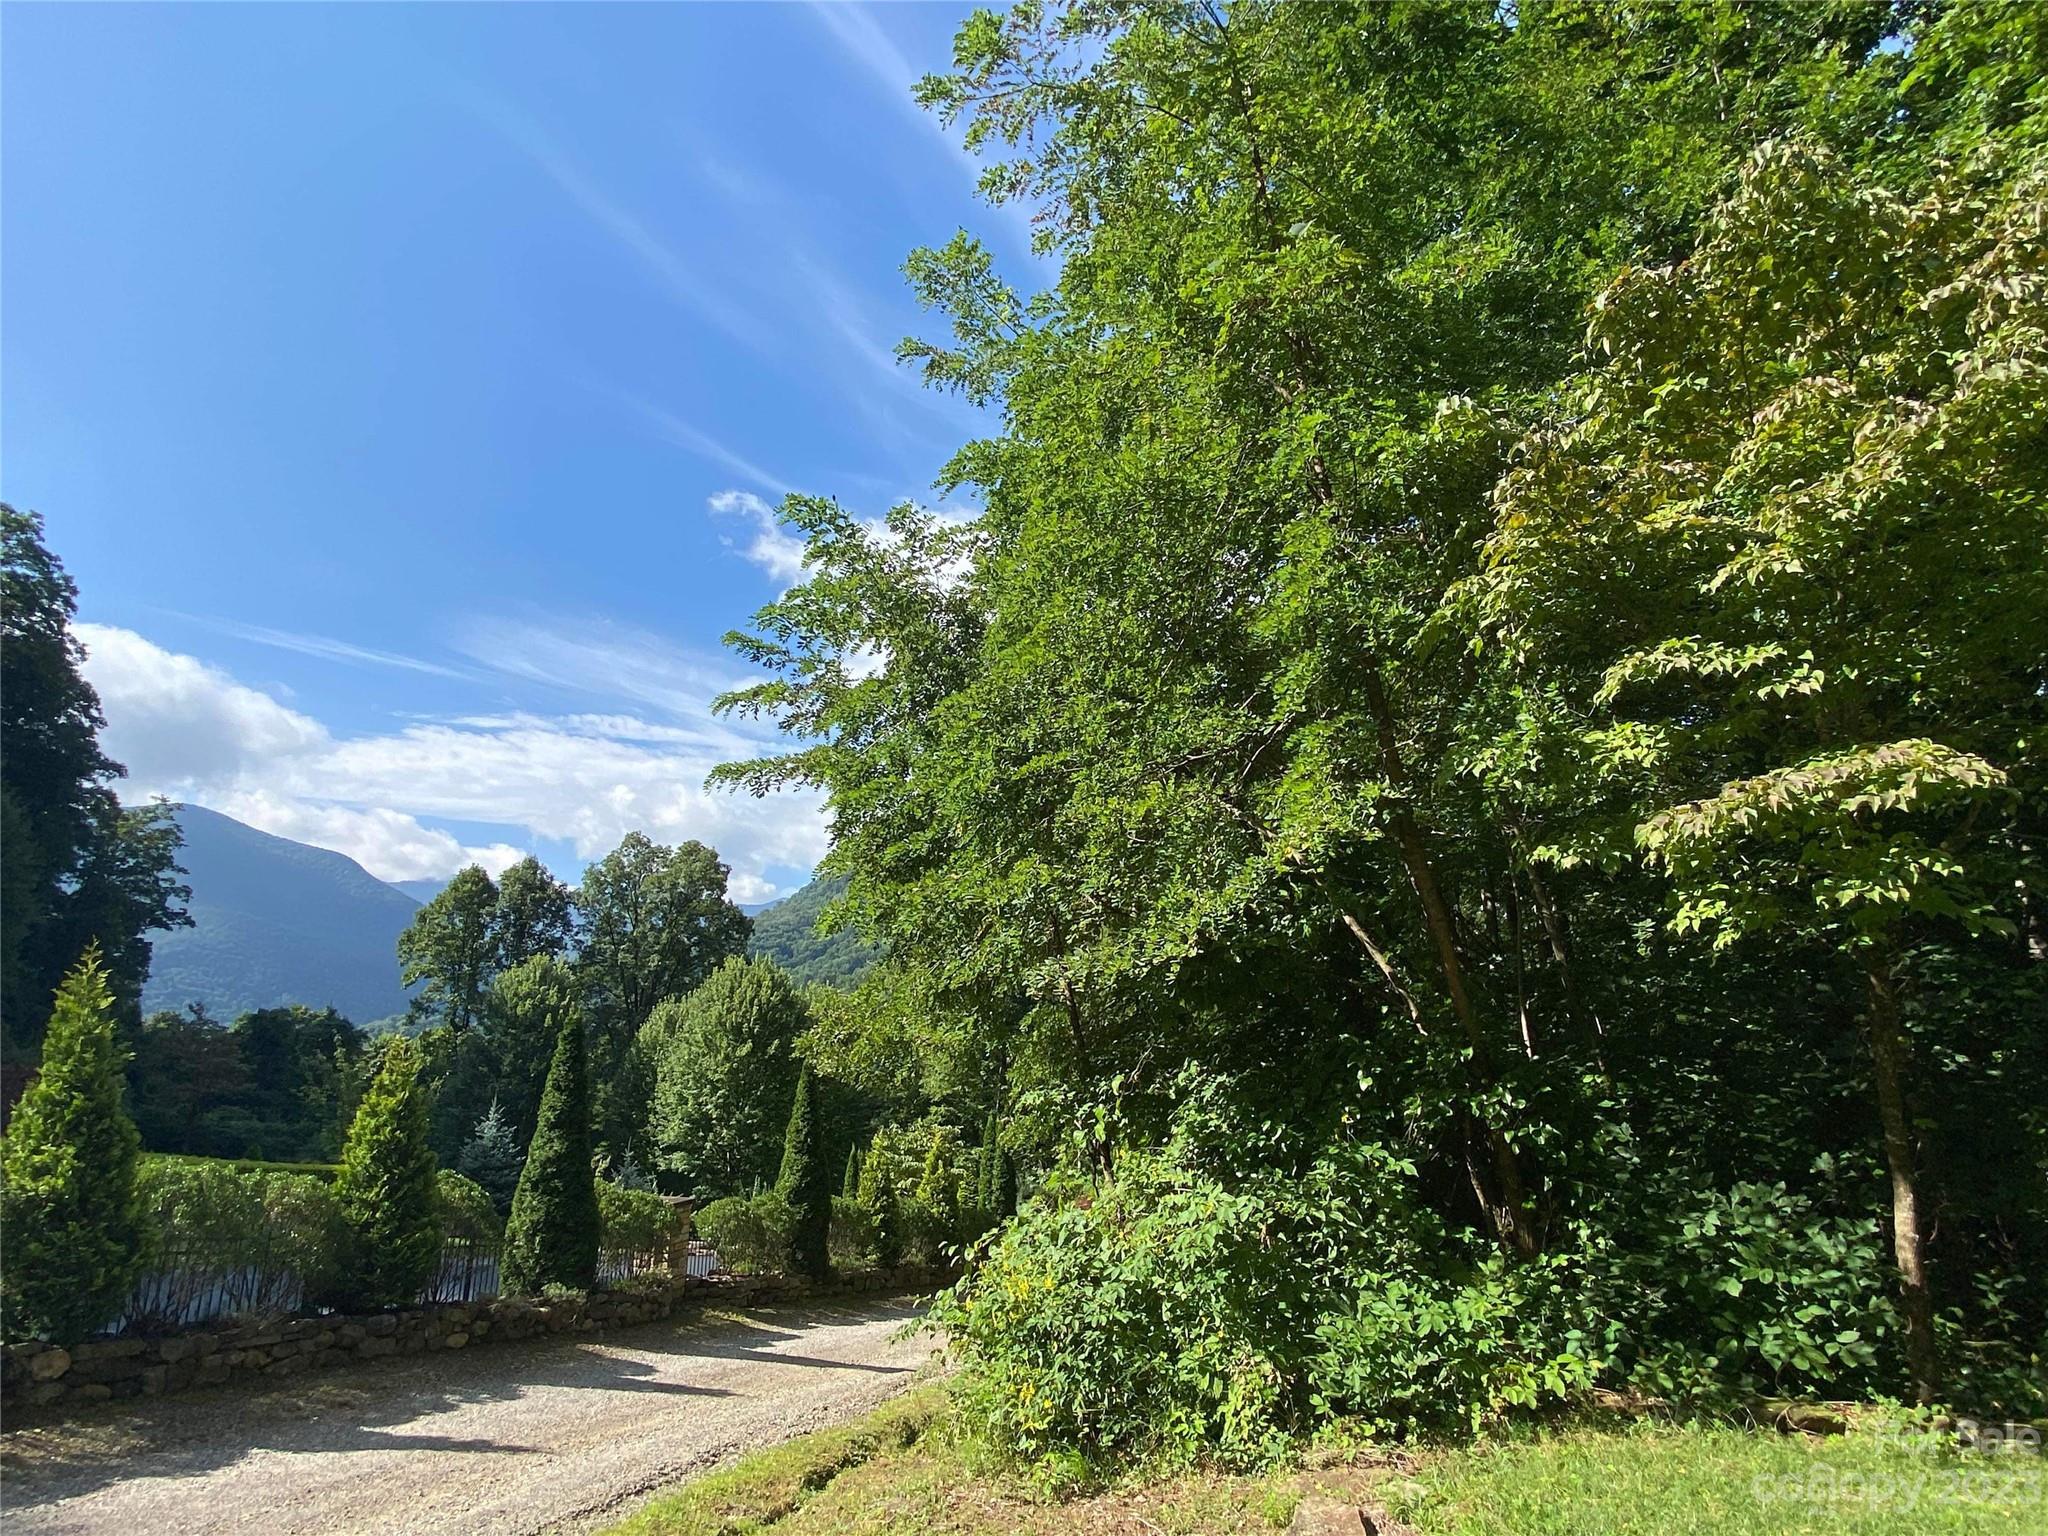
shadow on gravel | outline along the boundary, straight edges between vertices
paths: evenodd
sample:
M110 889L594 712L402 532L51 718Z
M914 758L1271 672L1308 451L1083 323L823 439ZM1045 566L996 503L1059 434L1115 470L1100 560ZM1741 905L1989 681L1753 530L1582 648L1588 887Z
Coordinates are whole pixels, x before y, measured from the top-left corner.
M252 1396L246 1388L194 1391L167 1398L126 1400L60 1420L23 1423L13 1414L0 1443L0 1503L19 1509L79 1496L125 1479L198 1477L233 1465L255 1451L343 1453L425 1451L525 1455L547 1447L414 1433L390 1433L472 1404L514 1400L540 1388L641 1392L687 1397L732 1397L730 1389L659 1379L651 1356L716 1359L895 1374L904 1368L842 1362L774 1349L822 1325L913 1320L920 1310L910 1303L891 1302L865 1307L830 1304L747 1309L744 1314L650 1324L602 1337L553 1337L332 1369L280 1382L277 1389Z

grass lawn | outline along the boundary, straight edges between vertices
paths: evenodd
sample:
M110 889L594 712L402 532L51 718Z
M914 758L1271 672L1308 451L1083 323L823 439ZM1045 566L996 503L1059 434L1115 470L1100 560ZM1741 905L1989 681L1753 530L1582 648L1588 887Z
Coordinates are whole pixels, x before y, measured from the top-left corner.
M606 1536L989 1536L1013 1532L1023 1536L1204 1536L1284 1528L1303 1496L1328 1493L1391 1515L1421 1536L1900 1536L2038 1536L2048 1529L2048 1457L1964 1453L1867 1431L1823 1439L1722 1427L1579 1427L1505 1443L1254 1477L1202 1471L1161 1476L1063 1498L1048 1497L1023 1479L989 1470L951 1432L943 1387L934 1384L899 1397L864 1419L768 1449L656 1499Z

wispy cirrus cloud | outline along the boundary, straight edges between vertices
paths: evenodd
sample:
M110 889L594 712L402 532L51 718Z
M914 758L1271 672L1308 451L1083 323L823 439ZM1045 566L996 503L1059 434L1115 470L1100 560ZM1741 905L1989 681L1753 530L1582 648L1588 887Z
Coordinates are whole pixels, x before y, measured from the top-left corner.
M577 164L565 149L535 121L495 96L474 87L459 91L458 98L544 174L596 226L642 266L671 299L750 349L767 356L776 350L773 333L758 317L733 299L657 233L642 218L614 198Z
M779 496L798 494L796 487L746 458L688 422L640 397L624 391L610 391L614 396L669 442L721 467Z
M913 90L925 72L914 67L876 20L873 7L844 0L809 0L809 11L833 37L843 51L871 75L894 104L940 142L979 181L983 163L933 114L916 103ZM1034 255L1029 211L1014 203L1001 205L1000 212L1025 253Z
M323 635L285 630L169 610L163 611L224 635L277 649L351 664L381 667L461 680L474 680L475 675L462 669L408 655L364 646Z

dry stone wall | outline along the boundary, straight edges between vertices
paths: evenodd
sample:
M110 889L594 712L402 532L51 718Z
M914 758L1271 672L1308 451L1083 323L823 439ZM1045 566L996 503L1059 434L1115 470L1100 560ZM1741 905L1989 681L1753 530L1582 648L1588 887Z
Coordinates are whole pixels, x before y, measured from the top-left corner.
M842 1274L822 1283L775 1276L686 1277L659 1288L637 1287L556 1298L508 1298L357 1315L301 1317L150 1338L97 1338L68 1348L32 1341L0 1350L0 1404L12 1422L24 1408L35 1418L115 1399L168 1394L199 1388L266 1388L280 1378L315 1369L555 1335L593 1333L640 1325L709 1307L741 1306L771 1300L928 1291L951 1281L953 1272L934 1268L905 1266Z

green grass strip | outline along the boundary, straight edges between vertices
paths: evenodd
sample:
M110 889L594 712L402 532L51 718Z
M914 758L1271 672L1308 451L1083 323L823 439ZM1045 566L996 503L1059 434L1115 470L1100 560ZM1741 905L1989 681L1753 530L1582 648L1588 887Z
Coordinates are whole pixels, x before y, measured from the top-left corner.
M749 1454L733 1466L689 1482L674 1493L656 1499L607 1531L604 1536L741 1536L766 1529L793 1513L804 1501L843 1472L881 1454L911 1446L944 1411L943 1388L935 1385L909 1391L861 1419Z

